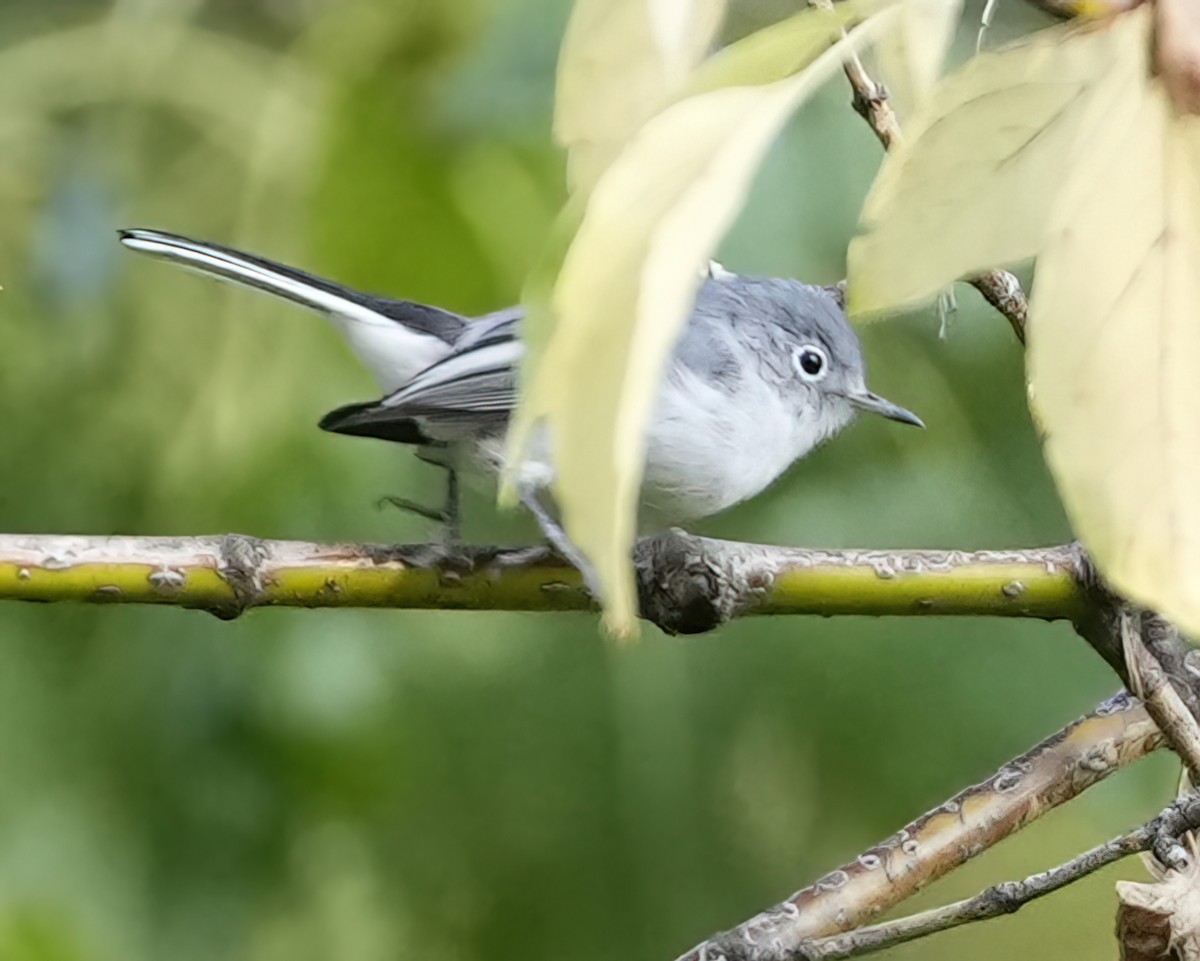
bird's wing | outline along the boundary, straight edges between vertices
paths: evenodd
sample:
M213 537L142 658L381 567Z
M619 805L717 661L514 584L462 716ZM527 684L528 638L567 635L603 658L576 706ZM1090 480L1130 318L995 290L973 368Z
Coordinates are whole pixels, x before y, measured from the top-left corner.
M516 405L517 367L524 353L523 344L508 330L480 339L427 368L404 386L383 399L378 406L405 416L416 414L435 416L440 413L461 412L506 413Z
M335 432L418 443L443 434L470 433L479 426L502 423L515 406L517 398L517 368L525 350L518 336L520 312L505 311L470 324L451 354L426 368L398 389L377 402L341 408L323 418L321 428Z
M169 261L198 272L273 294L321 313L370 325L401 326L418 334L434 337L448 344L454 343L468 324L465 318L439 308L413 302L393 300L362 293L290 266L228 247L155 230L129 229L119 231L120 242L127 248Z
M520 323L524 316L524 309L520 306L513 306L480 317L465 325L454 345L455 353L486 341L520 338Z

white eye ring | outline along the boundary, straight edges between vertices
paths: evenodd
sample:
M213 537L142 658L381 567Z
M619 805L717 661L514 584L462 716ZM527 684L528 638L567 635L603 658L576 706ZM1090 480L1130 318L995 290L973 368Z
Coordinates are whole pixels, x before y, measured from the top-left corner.
M802 379L809 382L816 382L821 380L827 375L829 368L829 362L827 354L820 346L808 344L794 350L792 356L792 362L795 369Z

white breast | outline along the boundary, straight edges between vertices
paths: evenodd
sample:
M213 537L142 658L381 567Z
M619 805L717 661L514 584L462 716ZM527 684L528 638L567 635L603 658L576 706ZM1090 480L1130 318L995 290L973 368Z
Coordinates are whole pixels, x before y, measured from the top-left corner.
M711 387L686 368L677 368L661 393L648 438L644 496L647 506L682 520L715 514L758 494L781 476L793 462L841 428L851 415L827 404L807 417L798 416L795 405L766 382L753 379L734 399L718 388Z
M823 403L805 418L797 415L795 405L767 382L749 378L751 385L733 399L723 390L710 386L687 368L678 367L661 391L648 431L642 502L658 518L682 521L713 515L762 492L795 462L847 424L854 415L848 404ZM553 482L548 437L540 430L518 474L519 482L539 489ZM491 471L500 469L507 446L502 436L478 438L476 454Z

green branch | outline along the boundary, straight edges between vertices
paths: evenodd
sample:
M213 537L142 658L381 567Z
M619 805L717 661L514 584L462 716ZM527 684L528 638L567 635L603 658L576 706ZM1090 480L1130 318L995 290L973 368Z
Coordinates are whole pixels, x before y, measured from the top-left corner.
M1085 602L1075 576L1074 563L1069 551L1038 551L995 553L944 553L928 551L864 552L795 552L794 562L781 570L770 590L754 605L753 614L922 614L1024 616L1051 619L1076 617Z
M188 538L0 535L0 600L169 604L232 617L251 607L360 607L537 611L589 610L593 607L575 571L545 548L447 548L436 546L323 545L234 535ZM735 616L758 614L981 615L1076 619L1086 606L1077 551L1071 547L1001 552L806 550L719 541L673 533L639 543L637 559L646 616L674 631L704 630Z

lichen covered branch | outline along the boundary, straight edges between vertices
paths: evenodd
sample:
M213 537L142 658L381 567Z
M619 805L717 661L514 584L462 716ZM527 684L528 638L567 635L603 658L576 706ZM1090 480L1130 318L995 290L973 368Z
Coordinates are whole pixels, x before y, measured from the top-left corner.
M1172 626L1157 614L1136 610L1123 604L1116 622L1125 654L1130 685L1142 699L1148 712L1165 736L1167 742L1188 767L1193 783L1200 783L1200 726L1195 715L1195 690L1185 677L1172 679L1166 666L1178 649L1187 647ZM1181 662L1193 651L1187 650ZM1152 645L1161 655L1151 650Z
M1022 880L994 885L972 898L896 920L809 942L800 946L791 956L799 961L820 961L861 956L972 922L991 919L1015 912L1032 901L1061 889L1104 867L1133 854L1151 850L1168 867L1179 870L1187 866L1188 855L1179 842L1183 835L1200 826L1200 796L1190 795L1175 802L1154 819L1141 827L1084 853L1068 862Z
M228 619L254 607L370 607L536 611L588 610L593 606L576 571L546 548L447 548L439 546L326 545L260 539L236 534L193 538L0 535L0 599L164 604L202 609ZM639 542L636 558L643 614L666 630L685 634L712 629L737 616L760 614L985 615L1074 619L1086 605L1078 550L1072 546L1001 552L817 550L734 543L673 532Z
M533 610L567 610L588 608L589 599L580 591L578 574L546 548L447 550L438 546L327 545L262 539L234 534L183 538L0 535L0 599L163 604L204 610L226 619L256 607L368 607Z
M1000 768L991 778L967 789L910 824L895 835L771 909L695 947L679 961L785 961L805 957L805 948L815 940L854 929L905 900L925 885L945 875L1056 806L1069 801L1116 770L1139 759L1161 746L1163 737L1138 700L1124 692Z

